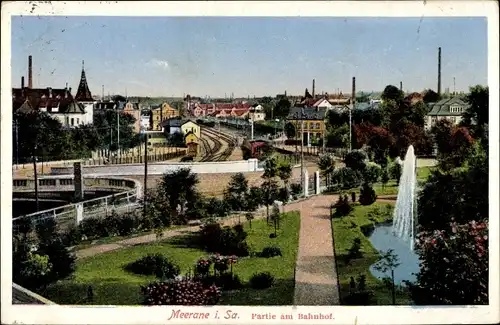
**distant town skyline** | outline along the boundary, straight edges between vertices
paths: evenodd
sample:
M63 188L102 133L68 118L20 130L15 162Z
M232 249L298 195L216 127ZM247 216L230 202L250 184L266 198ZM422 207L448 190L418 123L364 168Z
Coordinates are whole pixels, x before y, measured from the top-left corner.
M63 88L67 84L76 92L84 59L87 80L93 95L101 95L104 84L104 93L138 96L182 97L185 93L196 96L225 97L272 96L286 91L291 95L301 95L307 87L311 93L312 79L316 80L316 93L341 91L350 93L352 76L356 77L357 91L381 91L388 83L397 86L402 82L404 91L421 91L428 88L437 90L437 59L438 47L442 47L442 90L467 91L469 86L477 84L487 85L487 23L485 18L447 17L404 18L302 17L112 17L14 16L12 22L12 87L19 87L23 75L27 81L28 55L33 56L33 87Z

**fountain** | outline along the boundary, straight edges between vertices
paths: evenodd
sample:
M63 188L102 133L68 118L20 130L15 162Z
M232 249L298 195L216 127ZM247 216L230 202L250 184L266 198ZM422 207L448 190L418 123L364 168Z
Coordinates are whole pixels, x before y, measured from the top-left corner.
M402 172L399 184L398 194L393 216L393 224L392 229L394 234L410 245L410 248L413 252L415 238L414 236L416 208L416 187L417 183L416 178L416 159L413 146L410 145L402 163Z

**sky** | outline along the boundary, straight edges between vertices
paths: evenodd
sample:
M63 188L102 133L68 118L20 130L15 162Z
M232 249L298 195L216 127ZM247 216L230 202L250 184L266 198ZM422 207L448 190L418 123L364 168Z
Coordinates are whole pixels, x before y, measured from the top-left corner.
M79 84L83 59L89 87L93 95L101 95L103 84L105 94L121 94L131 96L192 96L229 97L233 92L235 97L274 95L285 92L294 95L303 94L306 87L311 91L313 78L316 83L316 93L350 92L352 77L356 77L356 88L360 91L382 91L387 84L399 86L401 80L405 91L419 91L437 88L437 59L438 47L442 47L442 89L449 88L458 91L465 91L473 84L487 84L487 20L480 17L426 17L422 18L330 17L125 17L95 16L76 17L52 16L13 16L12 21L12 87L19 87L23 75L27 84L28 56L33 55L33 87L65 88L66 82L74 94Z

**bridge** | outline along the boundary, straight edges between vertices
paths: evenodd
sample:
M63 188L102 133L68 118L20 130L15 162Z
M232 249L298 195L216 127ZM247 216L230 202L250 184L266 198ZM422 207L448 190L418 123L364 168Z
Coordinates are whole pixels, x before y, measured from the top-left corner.
M129 212L134 210L140 206L140 201L143 195L142 185L139 181L131 179L114 177L84 177L83 182L85 193L92 193L94 196L98 193L112 193L114 194L94 198L84 201L68 204L54 208L40 211L24 215L13 219L14 228L22 218L30 218L35 224L40 221L49 218L55 218L60 225L77 225L83 220L87 218L109 216L113 211L120 212ZM62 195L73 196L75 191L74 176L72 174L68 175L45 176L38 179L38 195L44 197L44 196ZM26 178L17 178L13 180L13 197L29 195L34 195L35 185L35 180Z

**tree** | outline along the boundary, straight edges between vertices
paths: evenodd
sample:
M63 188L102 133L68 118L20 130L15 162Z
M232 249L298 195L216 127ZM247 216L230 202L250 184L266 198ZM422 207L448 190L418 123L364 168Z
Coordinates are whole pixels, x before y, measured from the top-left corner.
M438 102L440 98L438 94L434 91L430 89L429 89L425 91L423 98L423 102L426 104L430 103L434 103Z
M185 147L185 138L182 132L175 132L175 133L167 135L167 142L170 146L177 147Z
M393 179L395 179L397 184L399 185L400 180L402 173L402 168L401 164L397 161L395 161L391 166L390 173Z
M321 174L322 177L325 177L333 172L335 168L335 161L333 156L329 154L321 154L319 157L318 164Z
M205 203L205 212L207 217L210 218L219 218L227 216L229 208L229 207L226 201L213 197L210 197Z
M378 180L380 177L382 168L379 165L369 162L366 166L362 173L364 181L370 184L374 184L378 182Z
M380 179L383 187L384 189L390 179L389 172L387 168L388 167L384 167L383 169L382 167Z
M488 163L488 156L480 143L475 143L472 149L461 167L446 171L438 170L433 171L418 196L418 223L422 230L444 229L450 222L454 221L460 224L465 224L472 220L480 221L488 218L488 209L489 205L487 191L489 182Z
M263 182L261 187L262 189L262 202L266 207L266 220L268 224L269 222L269 206L270 206L278 199L279 193L279 187L275 179L271 178L268 178Z
M284 118L289 115L291 104L289 100L285 98L281 98L276 104L273 111L273 118Z
M483 126L488 124L489 118L489 88L479 85L470 88L470 93L468 94L466 99L470 106L463 114L464 123L469 126L475 123L479 126Z
M360 190L360 195L358 201L359 201L361 205L369 205L373 204L376 200L377 196L373 188L369 183L365 182L362 186Z
M224 197L230 208L234 211L243 211L246 204L245 200L247 196L248 190L249 190L248 181L242 173L238 173L233 175L224 193Z
M442 230L431 230L418 233L416 250L420 257L420 271L417 275L417 281L409 286L412 299L417 305L446 305L450 304L457 305L484 305L489 303L488 296L488 222L472 220L464 224L459 224L455 222L448 223Z
M333 128L329 131L326 137L326 146L332 148L345 148L348 146L349 138L349 125L347 124L341 125L343 126Z
M284 128L285 134L288 139L295 139L297 132L296 134L296 129L293 123L289 122L285 124Z
M182 168L177 170L171 171L163 174L162 178L158 187L158 194L163 199L171 221L183 224L186 222L185 214L186 210L193 208L196 203L200 198L197 188L197 185L199 181L197 175L191 172L190 168Z
M392 85L387 85L381 95L382 100L386 101L389 100L393 100L398 101L403 99L404 95L402 91L398 88L397 87Z
M362 151L356 150L354 150L345 155L344 162L346 166L346 167L350 168L355 171L361 171L365 169L366 165L365 161L367 157L366 156Z
M385 273L390 270L391 274L391 278L392 284L391 288L392 294L392 302L394 306L396 303L395 287L394 274L394 269L400 265L398 257L394 253L394 249L389 249L388 251L382 252L378 260L374 266L374 270L375 269L380 272Z

